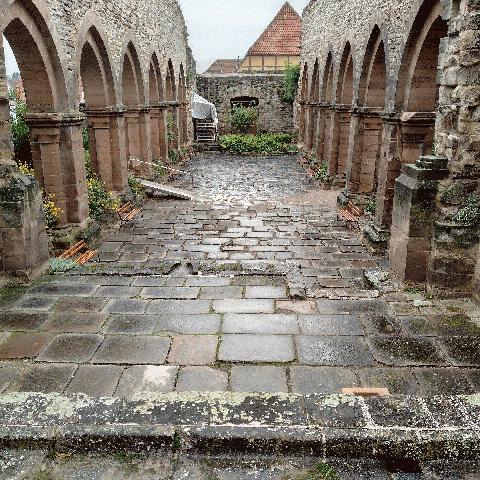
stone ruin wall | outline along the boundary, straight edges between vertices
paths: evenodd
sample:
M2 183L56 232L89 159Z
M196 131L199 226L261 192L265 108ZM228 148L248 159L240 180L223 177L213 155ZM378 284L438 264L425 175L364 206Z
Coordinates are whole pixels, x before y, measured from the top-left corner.
M259 99L257 128L259 132L263 131L275 133L291 133L294 127L293 122L293 106L282 101L280 94L282 85L283 75L275 74L256 74L250 75L240 74L232 75L201 75L197 77L197 88L200 95L216 105L219 117L219 128L220 134L230 133L231 129L228 120L231 110L230 100L235 97L246 96L255 97Z

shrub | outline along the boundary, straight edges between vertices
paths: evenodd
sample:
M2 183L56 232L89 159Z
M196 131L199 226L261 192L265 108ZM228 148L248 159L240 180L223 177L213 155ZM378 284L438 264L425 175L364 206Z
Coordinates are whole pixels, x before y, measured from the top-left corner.
M168 157L169 161L171 164L175 164L179 162L180 156L179 152L177 149L173 148L168 151Z
M324 160L319 164L317 171L316 176L317 179L321 180L325 180L328 176L328 162Z
M285 68L282 88L281 95L282 100L287 103L293 103L297 94L298 90L298 86L300 75L300 65L296 64L297 65L290 65Z
M233 108L230 120L231 125L232 129L235 133L241 133L245 134L251 132L255 127L257 122L258 114L258 110L254 107L237 107L239 106Z
M55 201L55 196L52 194L48 194L43 191L43 211L45 222L47 228L52 228L56 226L60 214L62 210L56 206Z
M133 176L132 175L128 177L128 183L129 187L135 196L142 196L144 192L144 188L142 184Z
M111 193L107 191L104 183L96 176L87 180L88 194L90 214L91 218L98 220L106 213L110 213L116 211L119 206L119 202L113 198Z
M111 213L118 209L119 205L118 201L114 199L112 193L107 190L105 185L93 170L91 163L90 155L88 151L85 151L85 164L87 180L87 187L90 213L90 217L98 221L106 213Z
M220 144L222 149L232 154L257 154L270 155L296 153L298 148L291 144L292 136L287 134L272 134L250 135L241 135L236 134L232 135L227 135L220 138Z
M50 274L67 272L77 267L77 265L74 260L68 259L68 260L57 258L51 258L49 262L49 272Z
M25 163L21 162L17 162L17 165L19 169L22 174L34 177L35 173L33 167L32 167Z
M16 104L14 114L10 114L10 124L12 132L12 138L14 146L14 151L15 159L18 164L22 164L30 166L32 161L31 155L30 138L30 130L25 120L25 117L27 113L27 105L19 100L18 96L14 93L11 93L12 100L16 101Z

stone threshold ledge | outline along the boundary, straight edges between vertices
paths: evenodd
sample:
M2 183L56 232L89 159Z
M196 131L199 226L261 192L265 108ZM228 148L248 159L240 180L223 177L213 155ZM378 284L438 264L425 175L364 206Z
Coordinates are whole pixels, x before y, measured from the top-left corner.
M420 461L443 459L477 459L480 452L480 395L425 398L402 396L365 398L336 395L320 396L221 393L217 394L186 393L182 394L141 394L128 399L112 398L94 398L83 395L65 396L57 394L16 393L0 396L0 448L46 449L58 453L108 453L121 451L142 452L164 449L196 453L222 454L231 453L260 453L305 454L322 456L412 459Z

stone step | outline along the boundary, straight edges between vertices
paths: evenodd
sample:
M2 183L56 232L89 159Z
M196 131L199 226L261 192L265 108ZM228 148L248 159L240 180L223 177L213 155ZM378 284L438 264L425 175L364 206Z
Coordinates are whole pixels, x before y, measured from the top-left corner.
M64 453L127 451L153 451L163 448L201 454L244 454L253 452L327 455L335 457L357 457L427 460L450 458L453 451L457 459L478 458L480 443L479 396L463 396L424 398L409 396L375 397L370 398L336 395L311 395L215 393L190 393L181 394L158 394L138 395L130 399L88 397L84 395L61 396L57 394L17 393L0 396L0 417L2 421L0 441L3 448L23 447L49 449L51 454Z
M145 187L158 193L164 194L172 197L184 200L193 200L193 195L189 192L171 186L145 180L140 180L140 183Z

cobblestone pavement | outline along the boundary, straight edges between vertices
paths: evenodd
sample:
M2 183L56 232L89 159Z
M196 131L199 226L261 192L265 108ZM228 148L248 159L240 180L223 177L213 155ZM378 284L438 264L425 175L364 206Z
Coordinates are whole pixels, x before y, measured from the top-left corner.
M251 456L226 457L172 454L167 452L153 453L148 455L118 454L113 456L93 455L65 455L52 458L42 451L13 450L0 450L0 480L125 480L312 480L332 478L339 480L466 480L478 478L479 466L478 462L433 461L422 464L412 464L408 462L392 465L377 460L330 458L322 462L317 458L305 457L271 456L267 457Z
M194 190L194 202L150 199L135 222L110 236L100 247L100 261L66 275L49 276L32 286L20 298L3 304L0 315L0 391L80 392L101 396L128 396L141 391L210 391L336 393L344 387L388 387L391 393L427 395L472 393L480 390L480 317L478 307L469 299L444 300L428 298L421 292L375 287L365 279L365 270L385 271L385 260L373 258L363 246L358 234L336 218L335 192L319 191L313 187L294 158L241 158L213 155L194 158L190 166L194 177L193 188L187 176L176 183Z

